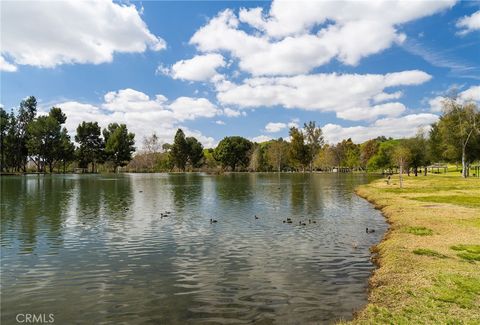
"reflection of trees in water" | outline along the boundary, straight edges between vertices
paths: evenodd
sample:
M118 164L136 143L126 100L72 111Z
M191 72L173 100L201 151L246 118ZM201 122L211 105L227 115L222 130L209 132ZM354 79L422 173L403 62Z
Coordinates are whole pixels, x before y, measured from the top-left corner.
M28 176L2 179L2 194L1 199L2 203L1 218L2 244L6 241L12 242L16 239L19 240L21 249L25 253L33 252L36 248L38 236L43 234L48 245L58 247L62 245L63 241L62 231L64 222L67 217L67 211L68 203L72 194L73 182L64 178L53 176L45 176L32 177ZM49 232L45 235L45 229ZM18 236L18 238L12 238L12 236Z
M254 195L254 191L253 191L256 181L256 174L246 174L242 173L240 174L232 173L230 174L222 175L215 177L216 192L219 199L225 201L238 201L242 202L247 201L252 199Z
M105 215L110 219L125 219L128 214L133 202L133 191L131 181L128 176L116 175L115 176L102 178L96 178L95 181L101 192L102 202L98 201L99 207L103 202L103 207L105 210Z
M187 204L189 207L196 206L200 206L201 204L200 199L202 195L202 184L203 180L201 175L197 174L189 174L173 174L169 176L169 182L171 186L172 190L173 197L173 201L175 208L178 212L184 211Z

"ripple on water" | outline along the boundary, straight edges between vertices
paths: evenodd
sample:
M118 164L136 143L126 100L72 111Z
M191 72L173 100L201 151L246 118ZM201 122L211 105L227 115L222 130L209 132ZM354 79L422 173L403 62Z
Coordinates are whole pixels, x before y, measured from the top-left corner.
M373 268L368 248L379 241L387 226L380 214L364 201L352 196L353 185L365 182L363 178L333 175L237 175L223 176L154 174L150 175L119 175L101 179L94 176L57 177L40 182L33 179L26 183L20 178L11 178L2 194L1 244L2 262L2 321L8 324L17 312L52 312L59 323L85 322L90 323L247 324L307 324L330 323L341 318L347 319L366 302L367 280ZM364 234L365 226L379 229L375 234ZM160 218L165 211L172 211L168 218ZM293 218L293 224L282 223L288 217ZM218 223L210 225L210 218L218 219ZM298 226L300 219L308 225Z

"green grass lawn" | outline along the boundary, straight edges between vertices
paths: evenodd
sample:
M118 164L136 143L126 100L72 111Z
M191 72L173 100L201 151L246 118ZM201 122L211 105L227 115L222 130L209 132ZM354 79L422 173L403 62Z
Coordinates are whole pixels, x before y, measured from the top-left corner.
M369 304L357 314L351 324L480 324L480 178L462 179L456 170L446 174L404 177L404 188L400 190L398 176L393 177L389 186L384 179L375 181L358 189L358 194L367 199L381 209L390 224L390 228L383 241L375 247L379 267L370 278Z

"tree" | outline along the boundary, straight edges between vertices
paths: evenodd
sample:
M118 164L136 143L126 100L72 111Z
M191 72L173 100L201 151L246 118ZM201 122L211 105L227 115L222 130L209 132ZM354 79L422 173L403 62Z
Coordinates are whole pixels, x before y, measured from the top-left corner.
M60 145L61 127L60 123L52 116L40 116L29 123L28 128L29 137L27 140L26 146L30 155L36 157L36 161L32 160L37 164L37 171L45 171L45 165L48 165L51 173L53 169L53 164L57 158L56 151Z
M127 165L132 158L132 154L135 150L134 143L135 145L135 136L133 133L129 133L127 128L125 124L110 123L107 128L103 130L103 134L105 141L105 149L106 159L113 163L114 169L116 173L118 166L122 167Z
M411 159L411 153L409 149L403 145L399 145L393 150L392 155L392 159L396 164L399 168L400 189L401 188L403 187L403 170L408 167L408 165Z
M455 159L461 159L462 163L462 177L467 177L468 173L469 163L479 154L469 149L469 145L476 142L480 132L480 114L476 105L472 102L468 102L464 104L460 103L454 98L448 98L443 101L444 113L437 123L438 131L442 140L444 157L451 157Z
M6 161L5 156L7 152L7 136L10 125L10 118L9 114L5 111L3 107L0 107L0 172L5 170L6 166Z
M28 157L27 141L29 136L28 131L28 126L34 119L36 115L37 109L37 101L34 96L30 96L24 100L22 100L19 107L18 116L15 120L11 120L16 123L13 125L15 128L15 140L13 144L15 149L14 150L16 166L17 170L23 169L24 173L26 170L26 165Z
M95 172L95 168L97 163L103 161L104 155L104 142L101 136L101 129L97 122L87 122L83 121L77 128L75 137L75 141L80 145L76 153L78 159L81 167L87 167L91 162L92 166L91 172Z
M320 149L320 150L315 160L315 166L323 170L328 170L336 165L337 165L336 159L335 148L327 144Z
M305 137L303 133L299 129L295 127L291 127L289 133L291 140L289 154L292 161L297 164L301 166L303 172L305 171L305 167L309 164L310 158L309 147L305 143Z
M275 169L280 172L286 163L289 147L288 143L281 138L277 140L271 141L268 145L266 151L266 158L268 163Z
M178 129L175 135L173 144L170 151L171 157L173 161L174 165L182 171L185 171L185 169L188 159L189 147L185 137L185 135L182 129Z
M369 160L368 164L368 168L373 170L384 169L391 169L396 165L392 160L392 153L395 148L399 145L400 140L388 140L380 143L377 153Z
M252 148L252 143L248 140L242 137L238 136L232 136L230 137L226 137L220 141L218 145L215 149L213 154L214 158L222 164L222 167L230 167L232 171L235 171L237 166L247 166L249 161L249 153Z
M202 144L194 137L187 137L186 140L188 148L188 162L192 168L197 168L201 166L202 165L202 161L204 157L203 149L204 149Z
M312 172L313 166L313 162L319 150L324 144L324 140L321 128L316 127L316 124L313 120L308 123L304 123L305 140L308 147L308 163L310 168L310 172Z
M419 131L415 137L404 140L404 146L409 149L411 154L410 161L410 166L413 167L414 175L417 176L419 167L424 166L428 163L428 159L427 154L428 150L427 141L422 130Z
M365 169L366 169L369 161L377 152L378 151L379 143L376 139L372 139L365 142L360 145L360 166Z
M75 158L75 147L71 140L70 136L66 128L63 128L60 134L59 144L55 151L55 157L57 161L61 161L63 166L63 173L67 172L66 171L66 167L67 163L72 162Z
M255 172L260 171L264 171L266 168L265 154L265 150L263 146L260 144L254 144L254 147L252 151L251 149L251 155L249 163L249 171L253 171Z

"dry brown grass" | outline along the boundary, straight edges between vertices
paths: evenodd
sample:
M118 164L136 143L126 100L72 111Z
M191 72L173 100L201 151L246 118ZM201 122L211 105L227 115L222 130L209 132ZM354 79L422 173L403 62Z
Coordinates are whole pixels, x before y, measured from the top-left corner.
M398 188L398 178L393 178L390 186L383 179L358 188L357 193L381 209L390 224L390 228L384 239L377 247L379 268L375 271L370 280L369 302L365 309L359 312L352 323L357 324L480 324L480 262L475 261L480 243L480 179L463 179L457 176L430 176L405 177L403 190ZM459 248L469 247L469 251L458 251L458 245L468 245ZM417 231L424 228L431 231Z

